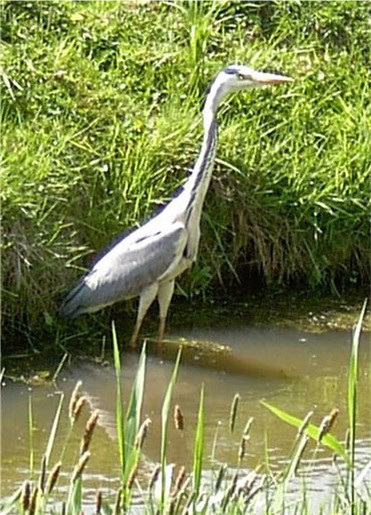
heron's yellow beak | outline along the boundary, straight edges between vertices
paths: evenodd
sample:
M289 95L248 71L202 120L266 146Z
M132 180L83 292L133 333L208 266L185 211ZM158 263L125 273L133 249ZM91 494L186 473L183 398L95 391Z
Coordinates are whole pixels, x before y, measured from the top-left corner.
M279 84L283 83L292 82L293 80L292 78L280 75L268 73L259 72L255 72L252 77L253 81L260 85L266 85Z

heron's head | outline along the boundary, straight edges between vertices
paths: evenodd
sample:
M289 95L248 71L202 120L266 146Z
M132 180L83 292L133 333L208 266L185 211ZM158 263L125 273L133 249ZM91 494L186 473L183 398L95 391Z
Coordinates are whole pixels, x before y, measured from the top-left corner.
M293 81L288 77L276 74L260 72L243 65L231 65L219 72L211 88L209 100L210 100L212 109L216 109L222 99L229 93L231 93L246 89L284 83Z
M216 80L225 88L227 93L229 92L238 91L242 89L258 87L267 85L271 85L289 82L292 82L291 78L285 76L269 73L260 72L243 65L231 65L220 72Z

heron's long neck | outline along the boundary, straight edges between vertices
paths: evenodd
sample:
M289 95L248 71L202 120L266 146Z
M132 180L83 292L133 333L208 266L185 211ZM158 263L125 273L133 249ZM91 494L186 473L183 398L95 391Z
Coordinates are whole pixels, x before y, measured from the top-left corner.
M195 210L200 213L210 181L214 162L218 139L218 126L216 116L216 107L210 101L210 93L204 107L204 134L202 146L200 154L195 164L191 175L183 188L188 193L188 205L187 207L189 214Z

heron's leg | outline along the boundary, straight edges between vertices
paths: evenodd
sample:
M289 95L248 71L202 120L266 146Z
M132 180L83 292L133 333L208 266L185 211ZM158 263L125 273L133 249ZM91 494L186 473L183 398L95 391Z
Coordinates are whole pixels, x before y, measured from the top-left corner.
M161 343L163 339L165 330L166 319L168 310L174 290L174 280L172 280L161 284L158 289L158 299L160 311L160 320L159 327L158 342Z
M146 314L150 306L156 297L158 290L158 285L159 284L155 283L143 290L140 296L139 304L136 323L133 332L130 342L130 347L135 348L141 325Z

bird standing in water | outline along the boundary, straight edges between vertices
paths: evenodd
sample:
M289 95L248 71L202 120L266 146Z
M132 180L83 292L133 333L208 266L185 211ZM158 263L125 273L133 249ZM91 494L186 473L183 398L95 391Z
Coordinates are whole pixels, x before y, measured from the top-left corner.
M200 218L205 197L209 184L215 159L218 137L217 111L221 101L227 94L255 87L285 83L293 79L280 75L259 72L242 65L232 65L221 71L212 84L203 109L204 137L199 156L188 179L179 194L170 201L162 211L136 230L118 240L93 266L66 298L61 306L60 313L65 316L75 317L81 314L95 312L118 301L140 296L137 318L131 339L130 346L135 347L143 319L151 304L158 297L160 317L158 340L163 340L167 315L174 289L175 278L191 267L197 256L200 236Z

